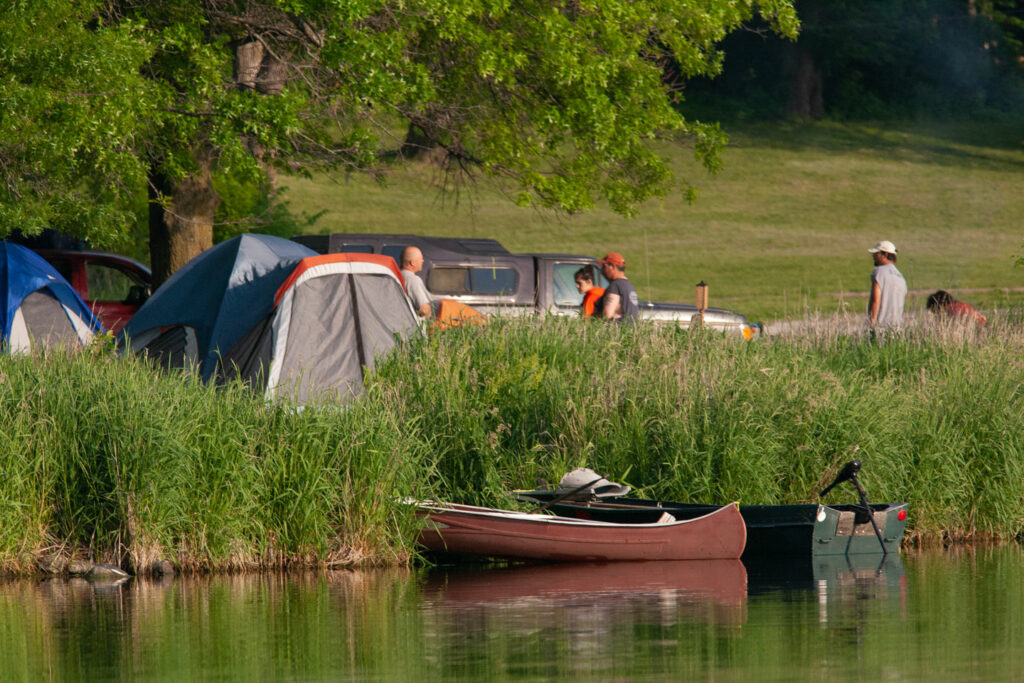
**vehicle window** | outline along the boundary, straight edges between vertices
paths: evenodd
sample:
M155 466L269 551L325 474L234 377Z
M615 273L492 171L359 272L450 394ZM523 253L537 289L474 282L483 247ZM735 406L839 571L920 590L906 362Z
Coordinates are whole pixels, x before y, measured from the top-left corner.
M392 257L400 266L401 264L401 254L407 245L385 245L382 249L382 254Z
M429 272L426 284L429 290L436 293L451 294L455 295L469 293L469 269L461 267L434 267Z
M433 267L428 275L427 284L429 290L439 294L510 294L515 292L517 279L516 270L508 267Z
M132 286L138 283L122 270L100 263L86 263L86 271L88 298L93 301L123 301L128 298Z
M512 268L485 267L487 268L470 268L470 289L473 293L490 294L511 294L515 292L516 286L516 271Z
M373 253L373 247L370 245L346 244L342 246L342 253Z
M556 306L571 307L580 307L583 296L577 291L575 284L575 273L581 268L579 263L571 264L553 264L553 290L554 302Z

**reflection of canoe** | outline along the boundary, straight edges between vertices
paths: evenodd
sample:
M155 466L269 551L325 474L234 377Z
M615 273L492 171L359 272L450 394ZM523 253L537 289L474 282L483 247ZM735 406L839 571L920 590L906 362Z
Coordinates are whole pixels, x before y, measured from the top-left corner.
M706 514L679 521L670 519L640 523L613 523L510 511L447 503L417 503L417 513L429 519L418 536L420 544L429 551L517 559L571 562L578 561L594 561L738 559L742 553L746 536L745 526L736 503L709 510Z
M747 574L742 562L732 559L647 562L624 562L532 565L468 571L432 571L425 587L426 596L450 606L475 607L523 605L539 603L560 605L602 603L648 595L664 600L670 597L678 602L707 603L735 606L745 604Z
M742 505L739 509L747 526L747 541L743 558L767 555L816 556L826 555L882 554L882 547L864 507L856 504L827 505L809 504L788 505ZM681 520L706 514L717 507L709 505L623 498L576 502L564 501L552 504L549 509L561 516L620 523L640 523L652 521L666 512ZM908 507L906 503L871 504L875 522L883 538L887 554L897 553L904 534ZM516 491L518 499L542 502L551 500L555 491Z

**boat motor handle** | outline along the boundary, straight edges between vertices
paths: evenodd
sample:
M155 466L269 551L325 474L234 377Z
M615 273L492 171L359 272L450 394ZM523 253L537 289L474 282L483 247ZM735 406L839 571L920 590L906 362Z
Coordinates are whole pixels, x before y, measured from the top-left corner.
M858 460L852 460L845 464L832 483L828 485L825 489L820 492L820 497L824 497L836 486L841 483L855 478L857 473L861 467L861 462Z

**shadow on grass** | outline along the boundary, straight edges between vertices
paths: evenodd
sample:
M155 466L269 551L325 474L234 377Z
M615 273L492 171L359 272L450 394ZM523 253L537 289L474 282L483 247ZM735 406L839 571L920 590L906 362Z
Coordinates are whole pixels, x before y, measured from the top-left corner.
M730 137L730 146L739 147L846 153L857 151L876 154L894 161L926 162L950 166L969 166L1002 171L1024 167L1024 119L992 121L945 121L854 123L781 121L772 123L740 123L723 126Z

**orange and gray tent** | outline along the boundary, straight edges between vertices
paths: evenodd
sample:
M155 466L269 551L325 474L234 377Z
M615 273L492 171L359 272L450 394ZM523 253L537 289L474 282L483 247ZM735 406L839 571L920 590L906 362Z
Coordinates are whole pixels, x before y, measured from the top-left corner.
M195 363L204 379L219 381L239 377L269 397L286 396L300 403L324 399L344 402L362 391L364 373L400 339L419 333L420 328L393 258L369 254L318 254L289 240L259 235L246 235L220 244L197 257L161 286L125 327L129 349L147 353L169 368Z
M102 331L102 326L72 287L50 264L28 248L12 243L0 241L0 293L4 302L2 316L2 348L12 352L23 352L42 347L83 348L98 333Z

